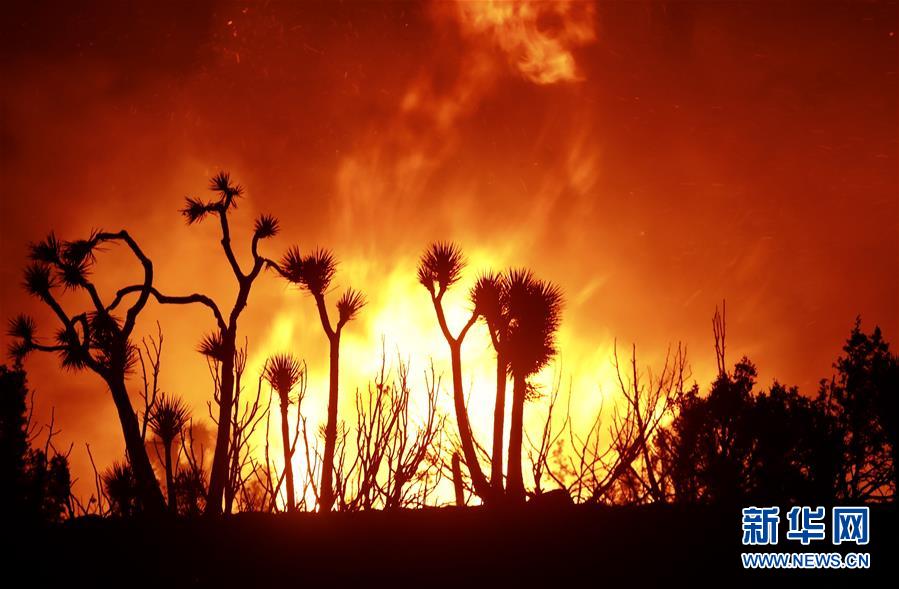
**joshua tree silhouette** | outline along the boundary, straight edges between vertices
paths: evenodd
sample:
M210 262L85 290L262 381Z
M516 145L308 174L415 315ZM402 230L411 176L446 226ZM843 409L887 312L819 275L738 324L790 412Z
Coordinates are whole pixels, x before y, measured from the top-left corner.
M258 241L276 236L280 228L277 219L269 215L260 215L255 222L251 246L253 265L248 273L244 273L236 259L231 243L228 213L237 207L238 200L245 190L238 184L233 183L228 173L222 171L211 179L209 189L218 196L210 201L189 197L181 212L189 225L199 222L209 215L217 215L221 228L221 245L238 284L238 293L231 311L226 321L218 306L210 297L200 294L193 294L185 296L166 296L153 289L149 290L161 304L203 304L213 312L217 325L217 331L209 336L201 343L200 351L204 353L211 352L220 363L219 385L220 389L218 425L206 506L207 512L214 515L222 512L222 501L229 478L229 455L231 455L232 419L235 391L235 365L238 319L247 304L252 285L266 264L266 259L258 254ZM119 290L116 302L126 295L140 289L133 286Z
M162 394L154 405L149 417L148 424L150 428L162 442L164 453L164 463L169 510L174 514L178 514L177 496L175 481L172 448L174 442L188 422L190 414L189 410L180 398L164 394Z
M280 403L281 429L284 458L287 493L287 505L288 511L295 511L295 498L294 479L292 465L292 447L290 440L288 422L288 411L290 404L295 401L291 397L291 392L304 376L305 370L299 361L289 354L281 354L269 358L265 370L265 378L279 395Z
M58 352L63 367L72 370L90 369L106 381L116 407L125 440L128 457L143 508L149 511L163 511L165 505L158 482L155 477L142 439L139 424L126 388L126 377L134 366L136 354L130 339L138 317L153 290L153 265L132 237L124 230L115 233L94 232L86 239L71 241L59 241L52 232L45 240L30 246L31 263L25 270L24 289L48 306L60 321L55 344L43 344L37 339L35 322L24 314L12 320L9 332L16 339L10 351L19 364L30 351ZM96 264L96 253L107 245L116 243L125 244L141 264L144 276L142 284L131 287L129 292L139 292L137 299L121 319L112 312L121 301L119 296L107 307L90 278ZM88 294L93 310L72 315L67 313L56 297L60 287L64 290L82 291Z
M450 348L453 383L453 399L463 456L470 474L475 493L487 503L492 497L491 487L479 464L466 406L462 382L461 357L461 347L465 337L478 318L478 311L474 311L457 336L453 336L446 321L443 305L443 298L448 289L459 280L466 261L460 249L455 243L439 242L430 245L421 257L418 268L418 281L429 291L441 331Z
M506 278L501 274L489 272L480 276L469 294L476 313L484 319L488 327L492 343L497 354L496 371L496 396L494 409L493 438L491 460L491 483L497 496L503 494L503 460L504 438L505 399L509 365L505 347L508 339L509 323L508 314L504 312L503 307L507 292Z
M280 264L269 262L270 266L278 270L288 281L299 286L314 297L322 327L329 341L329 354L330 358L328 414L325 432L325 442L322 464L319 504L320 511L329 511L335 500L335 494L333 481L334 457L337 438L337 418L339 395L338 389L339 379L339 358L340 338L343 327L356 317L366 302L362 293L349 287L341 296L336 305L338 316L336 325L332 326L324 296L329 288L336 272L337 263L332 253L325 249L316 249L310 254L302 256L298 247L292 247L285 255Z
M522 501L526 498L522 475L522 450L524 405L531 387L527 380L546 366L556 353L555 335L561 321L562 299L561 290L553 284L537 279L527 270L510 270L507 275L505 293L502 297L504 312L507 316L508 327L506 351L513 380L513 391L508 458L508 471L507 494L512 501Z

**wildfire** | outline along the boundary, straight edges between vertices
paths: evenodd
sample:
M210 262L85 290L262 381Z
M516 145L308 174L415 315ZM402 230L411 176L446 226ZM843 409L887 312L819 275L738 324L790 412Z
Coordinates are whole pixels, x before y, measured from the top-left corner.
M594 42L596 36L594 25L594 8L592 4L583 2L538 2L490 0L485 2L460 2L455 4L458 22L463 33L468 36L486 38L503 52L508 60L526 80L542 85L581 79L573 53L574 48Z
M467 45L449 85L440 81L434 72L424 69L402 90L393 116L362 136L369 138L343 157L335 177L339 227L353 251L341 251L341 283L363 285L370 302L359 319L345 331L341 375L341 416L352 424L355 390L366 387L379 368L382 350L395 371L398 361L411 361L413 404L420 413L425 371L431 363L443 378L440 411L453 416L452 400L447 390L449 374L448 350L441 336L427 294L415 278L416 256L435 235L416 241L396 235L374 237L401 243L404 249L385 259L374 244L359 245L359 226L377 217L386 226L408 225L407 208L427 192L437 170L452 158L460 140L457 127L489 97L499 77L510 71L539 86L581 80L573 50L595 40L593 5L584 3L460 2L449 7L434 4L435 27L457 27ZM434 208L431 214L446 215L446 231L464 247L469 261L463 281L447 294L446 309L451 328L456 331L471 313L467 293L479 272L524 264L520 254L534 238L533 230L517 229L494 234L488 244L472 235L465 204L471 199L460 192L457 210ZM563 358L534 379L539 391L547 393L560 385L567 403L568 388L579 391L572 408L576 424L586 423L612 385L610 340L586 346L565 326L558 336ZM265 343L248 364L249 372L259 371L268 355L292 349L308 356L310 397L303 410L312 421L322 421L325 411L323 391L327 390L327 361L314 350L324 348L308 301L297 300L300 294L288 290ZM463 347L464 376L470 417L476 440L489 447L492 426L495 379L495 356L485 327L480 323L470 332ZM583 194L595 181L597 153L574 136L568 157L532 198L534 228L542 226L561 185ZM527 412L526 421L532 432L543 426L545 408L537 404ZM594 282L588 292L572 297L576 308L597 288ZM295 471L306 469L304 457L295 457Z

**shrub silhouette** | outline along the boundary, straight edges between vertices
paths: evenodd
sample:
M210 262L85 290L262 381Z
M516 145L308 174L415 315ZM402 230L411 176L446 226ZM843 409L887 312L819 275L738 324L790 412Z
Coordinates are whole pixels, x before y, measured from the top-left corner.
M745 357L735 366L732 374L722 373L714 382L708 396L700 397L696 389L687 393L680 402L677 416L671 426L662 431L658 441L668 468L676 501L733 503L750 501L765 502L787 501L799 503L832 501L832 472L838 458L829 417L820 404L800 395L797 390L775 383L768 393L753 393L757 368Z
M835 363L836 374L829 380L821 380L818 398L832 419L836 437L839 441L839 469L836 474L835 495L841 500L860 501L887 496L896 497L897 418L899 399L899 358L890 352L889 345L883 338L879 327L875 327L870 335L861 331L861 321L858 317L840 356Z
M833 379L822 381L817 398L803 397L795 387L789 388L777 382L766 392L754 393L757 369L746 357L736 364L732 373L720 372L707 396L700 396L696 388L680 399L674 421L655 439L677 502L783 502L804 503L844 501L860 502L895 498L895 410L897 383L897 361L876 327L870 336L862 332L857 321L835 366L837 372Z
M5 365L0 367L0 481L0 505L5 521L27 524L59 521L66 513L70 513L69 497L71 482L67 457L52 450L52 426L44 449L32 448L29 440L28 391L26 373L20 369L10 369Z

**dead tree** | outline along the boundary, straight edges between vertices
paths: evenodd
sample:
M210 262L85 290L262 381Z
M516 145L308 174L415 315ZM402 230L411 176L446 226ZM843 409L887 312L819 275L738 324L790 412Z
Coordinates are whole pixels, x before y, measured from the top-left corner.
M718 371L718 375L726 375L727 371L725 354L726 348L726 301L722 301L722 306L721 311L716 307L712 322L715 347L715 353Z
M605 503L627 502L631 503L658 502L668 499L655 442L663 420L670 418L679 400L686 393L684 383L690 377L685 348L679 344L673 351L669 349L660 372L656 375L649 370L643 375L638 367L635 347L633 347L629 370L625 371L619 362L616 344L613 359L623 403L617 403L613 409L611 423L607 430L602 429L603 406L598 410L586 434L581 436L576 433L572 422L567 415L569 452L544 453L545 471L558 485L565 487L576 502Z
M25 271L25 289L51 309L61 324L53 344L44 344L37 338L34 320L23 315L12 321L10 333L16 338L11 351L18 362L32 351L54 352L59 354L62 366L68 369L89 369L101 377L108 387L117 411L125 442L128 457L144 509L153 512L164 511L165 503L145 448L138 419L127 392L126 378L135 365L135 349L130 339L138 316L145 306L153 288L153 264L131 236L124 230L115 233L94 232L86 239L61 242L51 233L44 241L31 245L30 252L31 263ZM96 261L96 253L113 244L124 244L143 267L143 283L131 288L139 295L121 318L112 313L118 300L106 307L91 277ZM59 288L87 293L91 306L90 310L70 315L57 298Z
M377 508L392 509L423 505L427 500L440 473L440 466L429 453L437 449L446 418L439 415L437 410L439 385L433 366L425 374L426 400L426 412L423 420L414 421L412 413L408 363L398 359L395 375L387 368L386 355L382 353L381 368L365 394L356 391L357 421L355 441L355 455L349 466L338 470L342 474L336 486L342 491L340 498L342 509L350 511Z
M157 337L149 336L141 339L141 346L136 348L140 367L143 386L139 393L143 403L143 407L141 423L141 438L146 441L146 434L150 416L156 405L160 392L158 383L161 366L161 357L164 340L163 332L157 320Z
M425 505L428 497L428 488L440 475L439 465L429 458L429 450L439 451L439 440L447 419L438 413L439 379L432 364L425 374L426 410L423 420L413 424L410 414L410 389L408 385L408 364L399 362L397 382L393 389L394 395L392 410L397 417L393 435L389 437L385 456L387 479L382 491L385 497L383 504L385 509L392 509Z
M561 424L557 427L553 424L556 407L560 396L561 372L554 382L553 387L548 395L547 414L537 442L525 430L525 435L528 445L527 455L531 466L531 472L534 483L534 495L541 495L544 491L542 485L545 478L553 479L550 464L550 460L557 462L564 451L564 434L570 423L570 412L565 415ZM569 385L569 400L571 395L571 389ZM566 486L561 484L559 486L563 488Z

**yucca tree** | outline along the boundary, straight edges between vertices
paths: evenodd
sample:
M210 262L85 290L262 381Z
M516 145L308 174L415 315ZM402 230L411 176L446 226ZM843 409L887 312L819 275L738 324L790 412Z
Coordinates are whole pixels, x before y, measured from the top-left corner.
M269 358L265 368L264 376L278 394L280 402L281 429L287 491L287 509L291 512L295 510L295 499L294 480L292 466L292 449L290 441L288 423L288 408L295 401L291 396L291 392L304 377L305 371L301 363L290 354L280 354Z
M508 322L507 340L503 348L509 363L509 371L513 379L513 390L508 457L507 495L514 503L526 500L522 472L522 453L524 405L531 389L528 379L545 367L557 353L555 336L560 324L563 299L561 290L553 284L537 279L527 270L512 270L507 273L503 306Z
M48 306L60 323L54 343L44 343L38 338L34 321L26 316L19 316L10 322L9 333L14 339L9 351L18 365L33 351L58 353L62 367L74 371L88 369L100 376L107 385L116 408L123 434L130 468L142 508L149 512L164 511L165 503L146 451L137 418L127 391L126 380L135 363L135 351L130 339L138 317L153 292L153 265L132 237L124 230L114 233L95 231L88 238L72 241L60 241L52 233L44 240L30 246L30 264L25 271L24 286L27 292ZM143 283L128 288L139 295L121 317L112 313L122 300L118 295L110 305L105 304L92 280L96 262L96 253L113 244L124 245L142 266ZM66 312L58 298L61 290L84 293L89 301L89 310L74 314Z
M220 311L219 307L210 297L200 294L192 294L184 296L166 296L154 289L152 293L161 304L203 304L211 310L216 321L216 331L212 336L216 345L215 356L219 363L219 386L217 430L206 505L207 514L214 515L222 512L223 500L229 477L229 457L232 435L232 416L235 392L235 359L237 351L238 319L247 305L252 286L266 264L266 259L258 253L259 241L275 236L279 231L279 224L276 218L269 215L260 215L255 222L251 244L252 266L248 272L244 272L237 260L231 242L229 213L236 209L244 191L243 187L233 181L228 173L220 172L210 180L209 190L216 196L210 200L188 197L184 208L180 211L189 225L198 223L211 216L218 219L221 231L221 246L237 283L238 293L227 319ZM117 299L135 291L138 287L129 287L119 291Z
M150 428L160 440L163 446L164 454L164 463L169 510L174 514L178 514L177 495L175 484L174 468L172 450L173 444L189 420L190 414L189 410L180 398L163 393L157 400L150 413L148 423Z
M337 434L339 391L339 354L341 333L345 325L356 317L364 306L366 302L362 293L351 288L347 289L339 298L336 305L338 315L336 325L332 325L325 300L325 296L330 287L336 271L337 262L332 253L325 249L317 249L306 255L302 255L298 247L294 247L287 252L279 264L268 262L275 268L290 282L297 285L311 295L315 301L321 324L329 342L329 396L319 496L319 509L323 512L329 511L334 503L335 497L333 474Z
M499 273L488 272L480 276L471 291L470 298L476 313L486 322L493 346L496 352L496 397L495 397L490 481L497 496L502 495L503 491L504 429L505 419L505 403L509 364L505 347L508 339L509 319L504 309L507 297L507 278Z
M466 264L465 259L459 247L455 243L439 242L430 245L421 257L418 268L418 280L429 292L441 331L450 349L453 381L453 397L455 413L464 460L469 471L475 493L486 502L491 501L492 495L490 484L482 471L479 463L466 406L462 380L461 357L461 346L468 332L477 320L479 315L476 309L457 335L453 335L447 323L443 307L443 297L451 286L457 283Z

